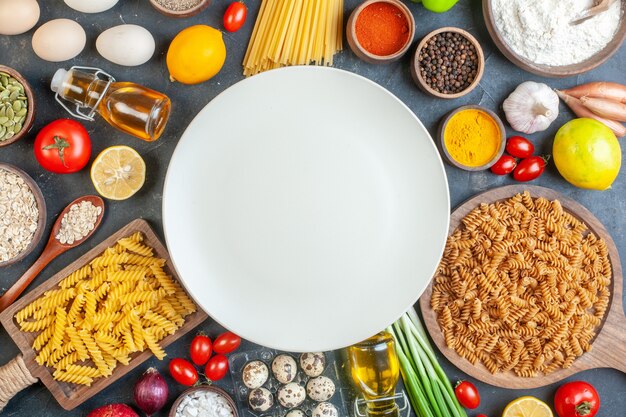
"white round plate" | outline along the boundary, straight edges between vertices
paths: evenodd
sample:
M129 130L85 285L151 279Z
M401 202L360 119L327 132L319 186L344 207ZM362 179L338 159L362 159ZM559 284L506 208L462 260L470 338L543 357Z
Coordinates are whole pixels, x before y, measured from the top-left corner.
M414 304L427 286L442 254L449 224L449 198L446 176L440 156L429 134L411 110L384 88L362 77L346 71L316 67L294 67L270 71L239 82L211 101L197 116L184 133L170 162L164 190L163 217L166 240L175 266L190 294L213 319L242 337L261 345L288 351L322 351L341 348L363 340L388 326Z

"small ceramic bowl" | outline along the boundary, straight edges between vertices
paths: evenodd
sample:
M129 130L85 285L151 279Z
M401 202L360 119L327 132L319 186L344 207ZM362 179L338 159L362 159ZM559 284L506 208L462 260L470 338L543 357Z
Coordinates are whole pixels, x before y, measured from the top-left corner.
M466 105L458 108L447 114L442 120L439 126L438 135L438 144L440 151L445 157L446 160L452 165L458 168L469 171L480 171L488 169L497 162L504 152L506 144L506 131L504 125L499 117L492 111L481 106L473 105ZM498 150L493 158L483 165L479 166L467 166L455 160L450 154L445 144L444 135L445 130L449 122L453 116L462 111L471 109L476 110L486 113L496 122L500 132L500 144Z
M46 220L47 214L45 201L42 193L39 187L33 179L27 173L12 165L4 163L0 163L0 170L6 170L22 178L28 186L33 194L38 208L37 228L29 245L19 254L15 257L4 262L0 262L0 267L5 267L16 263L22 260L32 252L41 240L46 224Z
M202 386L193 387L186 390L179 396L173 404L171 408L168 417L176 417L176 413L177 409L183 400L186 396L195 392L202 391L207 391L216 393L224 397L229 405L233 411L233 417L238 417L238 412L237 407L234 401L230 395L223 390L215 386L211 385L200 385Z
M24 77L19 72L12 68L0 64L0 71L8 74L20 82L24 87L24 91L26 95L28 103L26 118L23 121L21 130L11 138L4 141L0 141L0 147L7 146L21 139L29 132L33 125L35 116L35 99L32 88Z
M479 84L484 72L485 63L483 50L478 41L468 32L459 28L453 27L442 27L426 35L417 46L413 59L411 61L411 74L414 81L420 89L432 96L439 98L449 99L453 99L461 97L469 93ZM447 32L458 33L468 40L474 47L477 53L478 61L477 75L471 84L461 92L453 94L447 94L436 91L427 84L421 74L419 58L421 51L429 40L434 36L440 33L445 33Z
M190 17L198 14L208 7L211 3L211 0L201 0L200 3L195 6L185 10L178 11L169 9L163 6L156 0L150 0L151 5L161 13L169 17L182 18Z
M408 50L414 38L415 30L415 21L412 14L406 5L397 0L367 0L357 7L351 14L347 22L346 35L348 43L352 51L361 59L367 62L375 64L380 64L392 62L401 58ZM393 54L384 56L376 55L368 51L359 43L356 32L356 23L360 14L365 8L374 3L388 3L397 7L403 14L408 24L409 30L409 34L405 45Z

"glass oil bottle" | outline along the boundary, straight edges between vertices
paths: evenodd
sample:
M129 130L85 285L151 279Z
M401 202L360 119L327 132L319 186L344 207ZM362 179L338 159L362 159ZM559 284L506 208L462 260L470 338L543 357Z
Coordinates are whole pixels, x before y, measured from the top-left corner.
M351 377L356 387L363 395L366 405L366 413L368 417L399 417L399 408L394 399L395 389L399 379L400 369L398 357L396 352L394 338L387 332L381 332L364 341L349 347L347 351Z
M59 69L55 74L51 83L51 88L56 94L56 100L71 114L80 119L93 121L95 112L100 114L109 124L126 133L147 141L154 141L160 137L167 123L171 109L170 99L164 94L131 82L116 82L113 77L100 69L87 67L73 67L69 70ZM72 109L68 107L67 103L75 104L76 108Z

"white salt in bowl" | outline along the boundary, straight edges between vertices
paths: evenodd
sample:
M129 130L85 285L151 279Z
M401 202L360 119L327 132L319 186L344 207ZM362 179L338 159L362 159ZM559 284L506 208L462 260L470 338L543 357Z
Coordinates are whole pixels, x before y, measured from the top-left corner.
M190 388L184 391L176 400L173 404L171 408L169 413L169 417L177 417L177 410L180 404L188 397L192 394L201 391L206 391L215 393L220 396L224 398L232 410L233 412L233 417L239 417L237 407L234 401L230 395L223 390L215 386L211 385L202 385Z
M582 62L576 64L560 66L553 66L535 63L519 55L509 46L497 27L492 7L493 0L483 0L483 14L488 31L492 39L503 55L518 67L534 74L547 77L561 78L573 76L587 72L601 65L613 56L619 49L626 37L626 19L625 15L626 5L626 0L621 0L621 19L618 30L612 40L604 48L588 59Z

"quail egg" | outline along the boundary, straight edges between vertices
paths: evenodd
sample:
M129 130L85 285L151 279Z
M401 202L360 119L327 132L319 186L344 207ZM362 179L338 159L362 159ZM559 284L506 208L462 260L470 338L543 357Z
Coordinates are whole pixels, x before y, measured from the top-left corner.
M316 405L312 412L312 417L338 417L338 411L334 405L330 403L326 402L323 402Z
M283 384L287 384L293 381L297 373L297 366L296 362L294 358L286 354L282 354L275 357L272 363L272 371L275 377L279 382Z
M324 353L320 352L315 352L313 353L303 353L300 357L300 366L301 368L307 376L314 377L321 375L325 368L326 364L326 359Z
M320 402L329 400L333 396L335 392L335 385L333 381L329 378L324 376L318 376L320 377L313 378L309 380L306 386L306 390L308 395L312 400Z
M264 388L257 388L250 391L248 402L252 410L258 412L264 412L268 410L272 407L274 403L274 399L272 393L268 389Z
M295 382L291 382L286 385L282 386L277 392L277 396L278 402L286 408L293 408L298 406L302 404L306 398L306 393L304 388Z
M245 386L251 389L255 389L261 387L267 380L269 376L269 371L267 365L261 361L257 360L249 362L244 366L242 373L242 379Z
M298 409L292 409L294 410L290 410L285 416L286 417L307 417L305 413L302 410Z

